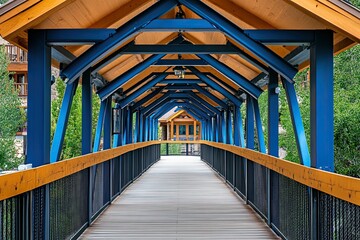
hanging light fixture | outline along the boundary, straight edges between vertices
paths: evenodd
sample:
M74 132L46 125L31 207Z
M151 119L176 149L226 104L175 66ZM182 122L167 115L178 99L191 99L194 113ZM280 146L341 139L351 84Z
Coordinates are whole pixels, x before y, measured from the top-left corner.
M181 79L184 79L185 78L185 74L186 70L184 67L180 66L177 66L173 68L174 72L174 75Z

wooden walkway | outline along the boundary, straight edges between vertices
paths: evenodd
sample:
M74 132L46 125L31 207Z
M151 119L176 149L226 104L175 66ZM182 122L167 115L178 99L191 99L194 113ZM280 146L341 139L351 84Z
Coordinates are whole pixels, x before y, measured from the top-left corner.
M164 157L124 191L120 197L82 234L81 239L278 239L259 216L239 198L235 194L199 157Z

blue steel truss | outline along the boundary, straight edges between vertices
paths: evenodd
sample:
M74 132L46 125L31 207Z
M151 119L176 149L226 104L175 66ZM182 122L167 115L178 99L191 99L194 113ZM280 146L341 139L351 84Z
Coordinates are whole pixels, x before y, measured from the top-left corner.
M78 79L82 76L83 99L82 146L82 154L99 151L102 138L104 149L134 142L157 139L158 119L165 113L175 107L185 110L202 123L202 138L253 149L256 129L259 151L265 153L266 149L260 113L257 99L262 93L261 87L268 84L268 154L278 157L278 126L279 122L278 99L278 75L280 75L286 94L294 129L300 159L302 164L330 171L334 171L333 136L333 55L333 35L331 31L253 30L242 30L199 0L169 0L158 2L117 29L83 29L33 30L29 31L29 128L28 133L29 143L28 162L36 166L59 160L74 93L77 87ZM124 54L153 54L147 59L106 84L97 93L102 101L93 146L91 129L92 125L92 75ZM165 45L138 45L133 42L122 44L140 32L163 32L161 31L182 32L180 31L221 32L248 50L250 55L229 42L222 45L194 45L180 36ZM310 137L311 157L306 138L292 78L298 72L294 66L310 56L311 69L311 130ZM173 72L153 73L141 80L141 85L127 88L115 107L120 109L121 134L111 135L111 107L113 94L127 82L153 65L158 66L185 66L188 74L194 75L192 79L167 79ZM50 66L51 56L65 66L60 75L68 81L52 145L50 149ZM209 54L236 54L263 72L250 81ZM179 2L204 19L157 19L162 15L177 6ZM278 44L299 46L288 55L281 58L264 45ZM212 67L236 84L240 89L235 89L213 74L200 71L195 66L206 66ZM77 58L62 46L80 44L94 44L91 48ZM196 54L200 59L163 59L166 54ZM245 98L240 97L241 93L246 93L246 125L244 130L242 112L239 110ZM135 102L133 102L150 88L152 92ZM212 105L204 99L209 99L217 105ZM158 99L149 104L147 103L159 95Z

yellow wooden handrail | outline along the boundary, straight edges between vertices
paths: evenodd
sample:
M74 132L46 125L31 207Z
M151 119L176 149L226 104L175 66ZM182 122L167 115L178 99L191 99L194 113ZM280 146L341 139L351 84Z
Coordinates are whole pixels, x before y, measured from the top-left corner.
M177 144L203 144L228 151L264 166L278 173L305 185L338 198L360 206L360 179L328 172L294 163L248 149L220 143L198 140L200 141L153 141L141 143L131 144L112 149L102 151L46 165L28 170L4 175L0 177L0 201L37 188L75 173L95 165L109 160L128 152L144 147L162 143Z
M266 167L280 174L296 181L302 184L333 196L360 206L360 179L334 173L328 172L318 169L308 167L295 163L291 162L252 150L231 145L200 140L198 143L204 144L231 152L239 156L243 157Z
M115 148L73 158L50 164L23 171L7 174L0 176L0 201L27 192L65 177L90 167L106 161L131 151L148 146L159 144L159 141L151 141L149 142L131 144Z

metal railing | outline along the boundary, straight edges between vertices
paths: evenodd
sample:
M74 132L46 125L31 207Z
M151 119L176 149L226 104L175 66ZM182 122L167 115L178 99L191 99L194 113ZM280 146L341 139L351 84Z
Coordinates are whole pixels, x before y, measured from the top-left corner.
M165 141L161 141L161 155L164 156L168 156L170 155L175 156L179 155L192 156L200 156L200 149L201 151L200 145L198 141L188 140L183 140L175 141L167 140Z
M217 143L201 141L201 158L213 168L234 190L241 197L261 215L275 232L284 239L360 239L360 179L345 176L310 168L253 151L248 149Z
M111 202L116 197L130 184L160 158L160 145L157 141L144 143L132 144L59 162L20 172L0 176L0 239L68 239L77 238Z

